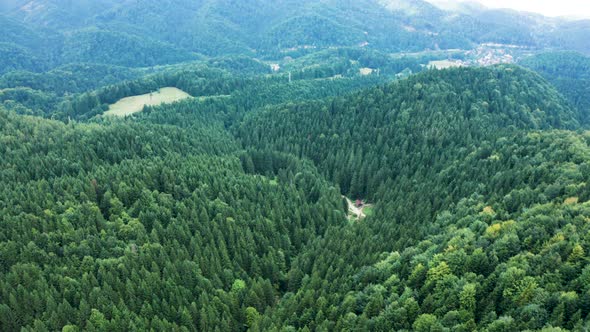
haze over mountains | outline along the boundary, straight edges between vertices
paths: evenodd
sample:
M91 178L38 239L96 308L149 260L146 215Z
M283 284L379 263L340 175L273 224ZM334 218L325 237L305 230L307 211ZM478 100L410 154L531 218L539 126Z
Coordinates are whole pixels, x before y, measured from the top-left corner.
M590 19L590 8L587 4L574 0L567 0L559 2L551 1L536 1L518 0L514 1L506 0L440 0L429 0L429 2L439 7L439 8L453 11L458 10L485 10L486 8L509 9L539 14L551 17L558 17L573 20Z
M391 52L408 51L412 52L428 49L470 49L481 43L503 43L535 48L556 48L590 53L590 21L575 22L544 18L540 16L501 10L464 10L459 13L445 12L427 2L418 0L309 1L276 1L254 0L236 2L220 0L200 1L62 1L39 0L4 2L2 24L7 33L2 38L4 57L20 55L14 66L35 69L44 69L71 62L91 62L130 66L149 66L198 59L200 55L247 54L258 57L275 56L287 50L310 47L319 48L363 45L368 48ZM124 57L116 53L124 49Z
M11 0L0 2L0 196L0 331L585 331L590 329L590 48L590 23L465 4L445 10L421 0L173 0L107 0L103 1Z

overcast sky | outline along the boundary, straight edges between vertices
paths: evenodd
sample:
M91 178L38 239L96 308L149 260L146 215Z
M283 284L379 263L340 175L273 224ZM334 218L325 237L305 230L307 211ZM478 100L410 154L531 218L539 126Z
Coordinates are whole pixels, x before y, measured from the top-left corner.
M568 16L585 17L590 18L590 0L475 0L491 8L509 8L524 11L534 12L542 14L546 16Z

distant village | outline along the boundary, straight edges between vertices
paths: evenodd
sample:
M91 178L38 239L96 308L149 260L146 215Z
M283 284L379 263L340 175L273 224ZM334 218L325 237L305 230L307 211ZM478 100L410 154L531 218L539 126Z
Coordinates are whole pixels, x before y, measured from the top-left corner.
M442 69L451 67L472 66L490 66L500 64L508 64L515 63L516 61L517 54L527 53L527 49L517 45L487 43L481 44L476 48L465 52L463 60L459 59L454 59L433 61L428 64L429 67L434 67L438 69Z
M481 66L490 66L500 64L511 64L517 62L518 59L525 55L531 55L533 51L525 47L516 45L491 43L484 43L471 50L462 50L458 49L448 50L436 50L437 54L444 57L445 52L448 56L448 59L430 61L423 66L430 68L441 69L456 67ZM359 69L359 75L364 76L375 74L379 76L379 69L364 67ZM270 69L274 72L280 72L282 68L280 63L270 63ZM401 53L401 55L408 56L416 55L417 56L426 55L427 51L416 53ZM302 49L313 48L314 46L305 45L299 47L288 49L282 51L288 51ZM411 73L404 72L398 73L399 78L407 77ZM290 62L293 58L285 56L285 62ZM363 44L359 47L364 47L368 44Z

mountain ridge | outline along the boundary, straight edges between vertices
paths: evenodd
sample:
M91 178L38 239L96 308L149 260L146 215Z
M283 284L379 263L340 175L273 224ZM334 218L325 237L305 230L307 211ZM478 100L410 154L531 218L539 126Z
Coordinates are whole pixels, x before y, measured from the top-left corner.
M88 28L127 34L131 40L138 38L170 45L188 53L197 53L213 56L224 54L245 54L277 58L289 49L317 48L322 49L339 46L360 46L388 52L410 51L414 52L426 49L471 49L477 44L486 42L518 44L529 47L559 47L589 53L590 47L581 38L590 28L582 22L568 22L515 12L490 10L474 13L448 13L422 0L363 0L359 2L339 0L318 3L313 1L295 3L289 0L274 1L254 0L243 2L236 6L224 0L156 2L152 1L65 2L48 0L25 1L3 11L3 16L31 27L54 34L58 41L45 46L44 54L58 54L62 51L52 46L68 39L71 34ZM84 59L61 57L61 64L75 60L81 63ZM552 25L554 32L540 33L548 25ZM22 37L19 45L27 45ZM0 21L3 26L9 21ZM163 60L159 64L170 63Z
M571 22L512 11L466 8L450 13L421 0L163 0L6 0L0 6L0 62L0 331L245 331L324 332L332 331L503 332L573 332L590 330L590 131L590 58L574 51L589 52L587 21ZM352 204L362 213L350 214Z

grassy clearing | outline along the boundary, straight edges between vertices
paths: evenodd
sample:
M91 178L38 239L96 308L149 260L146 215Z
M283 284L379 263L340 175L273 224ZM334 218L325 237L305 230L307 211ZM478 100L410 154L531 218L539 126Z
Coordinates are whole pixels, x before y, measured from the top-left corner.
M171 87L164 87L155 92L142 95L127 97L120 100L114 104L110 105L108 111L103 114L107 116L127 116L142 111L144 106L155 106L167 103L170 103L189 98L191 98L191 96L185 92L177 88Z

